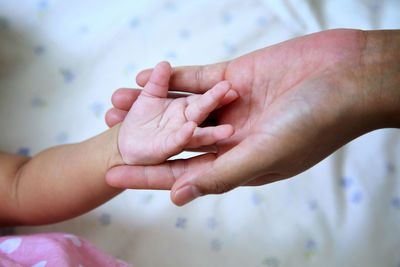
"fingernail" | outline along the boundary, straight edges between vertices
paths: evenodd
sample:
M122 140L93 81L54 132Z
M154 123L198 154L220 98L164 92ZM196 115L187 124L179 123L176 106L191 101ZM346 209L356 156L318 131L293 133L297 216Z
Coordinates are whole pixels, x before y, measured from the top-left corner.
M187 185L177 190L175 194L175 203L180 206L185 204L195 199L201 195L199 191L195 186L191 185Z
M236 99L239 95L236 91L231 89L232 90L229 90L225 96L226 97L230 99Z

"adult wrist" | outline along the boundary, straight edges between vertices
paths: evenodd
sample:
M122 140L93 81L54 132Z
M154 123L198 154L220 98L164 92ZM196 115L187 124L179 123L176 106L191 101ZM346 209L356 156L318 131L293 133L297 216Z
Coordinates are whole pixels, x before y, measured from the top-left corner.
M362 75L360 85L362 92L368 95L369 101L366 101L365 109L368 110L369 115L374 121L374 129L385 128L400 128L400 30L380 30L376 31L364 31L365 40L360 59L360 63L362 66Z

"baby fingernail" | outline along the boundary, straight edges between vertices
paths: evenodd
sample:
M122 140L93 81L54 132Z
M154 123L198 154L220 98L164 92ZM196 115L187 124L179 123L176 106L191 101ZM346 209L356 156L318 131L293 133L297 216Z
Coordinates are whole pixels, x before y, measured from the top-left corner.
M177 190L177 191L175 194L174 202L178 205L180 206L185 204L195 199L201 195L199 191L195 186L191 185L187 185L183 187Z

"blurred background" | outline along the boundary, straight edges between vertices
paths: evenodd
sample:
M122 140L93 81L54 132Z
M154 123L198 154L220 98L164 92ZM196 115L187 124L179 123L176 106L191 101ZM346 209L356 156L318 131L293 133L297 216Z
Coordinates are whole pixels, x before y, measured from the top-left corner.
M0 150L32 156L47 147L84 140L105 130L104 116L107 109L111 107L110 99L113 92L120 87L137 87L134 76L142 69L152 67L159 61L168 60L173 66L207 64L228 60L260 48L299 36L331 28L390 29L400 28L400 0L246 0L192 0L79 1L33 0L0 0ZM400 135L398 130L388 129L371 133L352 142L310 170L292 179L256 188L241 188L220 196L207 196L179 209L169 202L169 192L128 190L104 205L85 215L62 223L39 227L2 228L2 234L22 234L44 232L67 232L84 237L106 252L135 266L269 266L400 266Z

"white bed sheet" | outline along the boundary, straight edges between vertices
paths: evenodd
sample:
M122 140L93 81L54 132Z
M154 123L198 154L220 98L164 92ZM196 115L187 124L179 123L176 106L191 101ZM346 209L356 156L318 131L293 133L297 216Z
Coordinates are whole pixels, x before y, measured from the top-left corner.
M159 1L57 1L53 0L17 1L0 0L0 150L32 155L50 146L84 140L106 129L103 117L110 105L110 96L116 88L134 86L134 77L139 70L153 66L161 60L168 60L174 65L207 64L233 58L256 49L298 36L325 29L339 27L369 29L400 28L400 1L337 1L331 0L287 1L257 0L185 1L181 0ZM256 188L241 188L220 196L207 196L179 209L170 203L168 191L126 191L111 201L85 215L62 223L38 227L20 227L12 230L19 234L60 231L73 233L88 239L106 252L135 266L274 266L400 266L400 130L388 129L374 132L355 140L310 170L292 179Z

